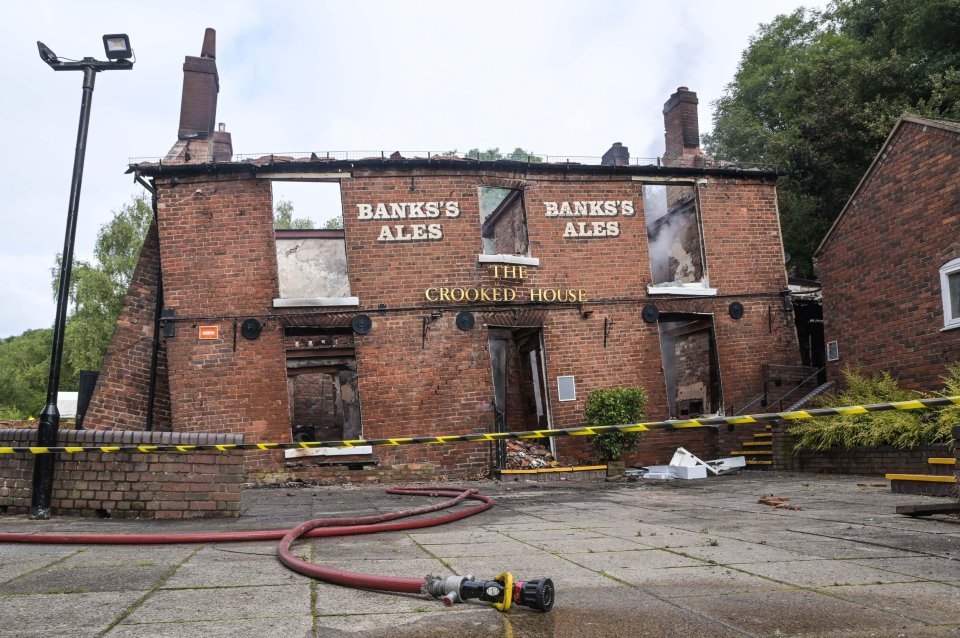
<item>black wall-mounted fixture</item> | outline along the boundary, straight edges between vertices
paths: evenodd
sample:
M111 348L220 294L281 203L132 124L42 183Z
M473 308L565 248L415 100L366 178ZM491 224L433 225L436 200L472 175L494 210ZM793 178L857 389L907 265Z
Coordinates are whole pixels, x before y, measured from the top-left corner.
M744 314L744 306L739 302L735 301L729 304L729 314L734 320L738 320L742 318Z
M372 328L372 321L369 316L362 314L355 316L351 321L351 327L355 333L363 335L368 334Z
M780 293L782 300L783 309L785 313L793 312L794 308L791 296L791 291L788 289L782 289Z
M260 335L262 330L263 324L255 318L247 318L241 325L241 333L243 337L249 340L256 340Z
M176 309L172 308L163 308L161 315L161 324L164 338L171 338L176 336L176 324L174 320L176 316Z
M475 316L470 311L461 311L456 316L455 322L458 329L462 331L470 331L475 325Z
M643 307L642 312L642 317L645 322L650 323L655 323L658 319L660 314L658 308L652 304L648 304Z

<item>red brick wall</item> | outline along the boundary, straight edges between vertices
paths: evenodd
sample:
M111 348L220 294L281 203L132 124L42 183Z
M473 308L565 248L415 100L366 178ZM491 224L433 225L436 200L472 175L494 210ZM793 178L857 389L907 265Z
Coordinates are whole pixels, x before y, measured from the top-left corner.
M270 181L203 177L198 179L158 180L158 218L165 307L177 310L177 336L165 340L168 360L173 430L179 432L243 433L255 441L289 441L291 437L282 326L267 320L258 340L247 340L239 334L239 323L249 316L264 320L273 313L272 300L279 296L273 228L272 199ZM247 468L273 467L279 462L279 453L247 454ZM198 326L219 326L219 339L199 340Z
M830 377L839 380L842 365L862 365L867 374L886 369L900 378L903 386L916 389L939 388L948 363L960 360L960 329L941 331L943 320L939 267L960 255L960 158L957 153L960 134L903 121L864 184L848 206L825 247L817 254L818 270L823 287L825 331L826 341L838 341L840 361L829 364Z
M581 318L580 309L554 307L539 314L544 330L548 393L555 428L581 425L584 402L591 389L619 386L643 386L650 396L649 417L667 417L657 324L645 324L639 316L650 278L640 181L583 176L562 180L552 175L527 175L524 185L532 257L541 258L540 268L529 267L522 283L495 280L491 266L476 264L481 248L477 185L517 186L513 175L448 171L442 176L418 172L411 192L411 177L357 173L341 187L351 288L366 308L424 305L424 289L439 286L503 286L525 291L535 287L586 290L591 317ZM786 285L774 190L772 184L714 177L700 186L709 279L723 297L700 299L660 297L651 300L663 311L714 314L725 404L742 403L760 392L762 363L796 364L799 358L792 318L784 314L777 293ZM465 333L454 328L453 309L428 324L426 341L422 340L422 311L371 315L375 324L370 334L356 339L365 437L491 431L492 379L484 325L518 325L510 314L479 313L477 328ZM358 219L358 203L458 200L460 216L433 220L443 226L443 240L404 243L376 241L382 225L410 222ZM600 219L619 222L619 238L563 239L564 224L584 218L547 218L543 201L632 200L637 214ZM400 448L377 453L382 462L451 462L470 471L484 464L485 445ZM710 458L716 451L716 433L650 433L638 457L646 462L666 462L679 444ZM557 443L562 462L591 458L587 442L561 438ZM575 375L578 400L560 404L556 399L556 376ZM747 310L739 322L730 318L726 308L736 298ZM604 319L608 319L607 343L604 347Z
M92 516L106 513L115 518L166 519L233 517L239 516L242 485L244 479L243 452L195 452L187 454L146 454L119 452L110 454L88 453L60 454L54 474L52 508L54 515L75 515ZM185 435L173 433L59 430L58 445L93 446L134 444L163 444L242 443L242 437L233 435ZM34 455L18 454L0 455L0 510L10 515L29 512ZM0 430L0 445L14 447L35 444L37 429Z
M492 430L492 377L486 326L543 326L549 404L554 428L581 425L585 398L593 388L640 386L649 394L648 418L667 417L658 327L640 319L642 305L653 302L664 312L713 314L725 405L740 404L760 393L762 363L797 364L799 356L791 318L783 313L778 293L786 284L772 180L733 178L714 173L699 177L708 278L720 296L709 298L647 297L650 272L641 183L627 175L565 174L549 172L484 171L469 169L358 169L341 184L350 286L362 306L337 318L305 316L301 310L273 310L272 301L278 291L269 181L209 174L157 178L159 236L166 308L176 309L177 337L166 339L173 431L239 432L256 441L286 441L291 437L282 325L346 325L354 312L364 312L373 318L373 331L355 338L364 437L371 438L486 432ZM492 266L477 264L482 248L477 187L482 185L524 189L531 255L541 260L541 267L528 267L523 281L496 280ZM547 304L538 309L498 312L472 304L479 323L466 333L454 327L454 315L467 304L431 303L424 299L424 289L441 286L511 288L524 300L533 288L585 291L582 307ZM491 466L491 443L375 448L380 477L393 465L421 470L432 465L449 478L476 476ZM706 458L716 456L716 433L711 430L649 433L634 463L665 463L678 445ZM460 214L423 220L358 220L358 204L458 201ZM631 200L636 214L602 218L547 217L546 201ZM440 223L442 241L378 242L382 225ZM285 464L278 452L247 455L247 468L259 476L282 477L310 461ZM565 224L584 222L589 229L598 220L617 223L617 237L564 239ZM586 440L558 440L561 462L593 461ZM556 398L556 376L574 375L578 400L561 403ZM250 341L234 333L244 317L257 317L266 323L259 339ZM219 339L205 342L196 338L199 325L218 325ZM743 320L732 320L726 308L735 299L746 307Z
M160 268L157 226L155 222L149 229L125 298L124 305L107 352L84 422L84 427L91 429L143 430L146 426L151 357L153 345L158 279ZM153 426L154 431L169 431L171 426L169 389L167 379L165 346L160 346L157 361L157 380L154 403Z

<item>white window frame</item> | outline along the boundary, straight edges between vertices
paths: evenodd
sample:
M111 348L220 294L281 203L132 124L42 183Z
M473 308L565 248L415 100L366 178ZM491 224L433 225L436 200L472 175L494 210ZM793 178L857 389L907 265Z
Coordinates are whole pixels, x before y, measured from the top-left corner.
M960 258L956 258L948 262L941 267L939 271L943 306L944 326L941 330L947 330L960 328L960 315L956 316L951 316L951 298L949 284L949 277L952 275L960 274Z

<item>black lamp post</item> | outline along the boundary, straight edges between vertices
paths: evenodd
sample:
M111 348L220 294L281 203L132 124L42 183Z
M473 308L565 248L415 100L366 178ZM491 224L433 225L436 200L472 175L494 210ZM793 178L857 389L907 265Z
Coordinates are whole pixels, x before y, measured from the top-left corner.
M77 140L68 209L68 214L63 253L60 268L56 316L54 326L52 352L48 379L46 403L40 415L37 444L42 447L56 446L60 416L57 405L66 318L79 202L92 96L96 73L100 71L132 69L133 64L129 38L124 34L103 35L104 50L109 61L100 61L87 57L79 61L62 61L42 42L37 42L40 57L55 71L83 71L83 91ZM52 498L55 454L36 455L34 463L30 519L49 519Z

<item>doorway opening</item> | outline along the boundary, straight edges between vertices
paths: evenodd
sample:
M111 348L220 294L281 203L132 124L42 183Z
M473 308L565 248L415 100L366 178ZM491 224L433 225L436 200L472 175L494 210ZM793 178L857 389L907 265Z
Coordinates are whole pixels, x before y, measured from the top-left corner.
M679 419L695 418L700 416L720 414L723 406L722 391L713 319L710 315L673 313L663 313L659 318L660 345L670 418Z
M357 369L352 330L348 328L286 327L285 331L286 363L291 429L294 441L335 441L361 438L361 419Z
M494 432L520 431L551 428L551 422L545 364L542 327L505 328L489 327L488 337L494 389L493 405L495 419ZM498 469L534 469L555 464L555 446L552 438L547 441L536 440L500 441L495 442L495 464Z

